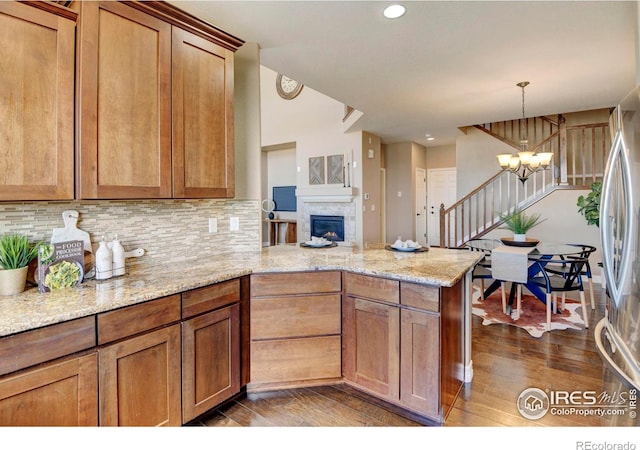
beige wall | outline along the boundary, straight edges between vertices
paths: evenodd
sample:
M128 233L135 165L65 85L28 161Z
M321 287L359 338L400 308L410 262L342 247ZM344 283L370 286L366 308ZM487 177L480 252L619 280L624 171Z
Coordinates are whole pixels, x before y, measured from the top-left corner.
M259 48L256 43L246 43L235 53L234 64L234 106L235 116L234 120L235 160L235 198L256 200L261 198L261 177L260 106L260 79Z
M607 108L603 109L600 109L588 111L584 111L571 113L562 114L566 121L567 126L574 126L595 123L608 123L610 114L609 110Z
M382 152L381 139L370 133L362 132L362 163L363 221L363 239L365 248L370 244L374 244L384 242L384 238L381 236L382 222L380 172L382 165ZM373 150L373 158L369 158L369 150Z
M473 128L469 128L466 134L457 138L456 142L457 192L457 196L458 200L501 170L497 160L496 155L502 153L512 153L514 149L510 146L494 138L479 130Z
M386 243L393 242L400 236L402 240L415 239L415 189L416 185L415 168L426 168L426 148L411 141L386 145L385 155L387 184L386 193Z
M456 144L451 145L431 147L426 147L426 165L427 169L445 168L454 167L456 166Z
M417 211L415 209L416 197L415 199L416 187L418 181L416 178L416 169L419 168L426 169L426 148L419 144L411 142L411 147L412 154L411 165L412 187L412 198L413 206L412 215L414 218L414 232L415 230L415 215Z

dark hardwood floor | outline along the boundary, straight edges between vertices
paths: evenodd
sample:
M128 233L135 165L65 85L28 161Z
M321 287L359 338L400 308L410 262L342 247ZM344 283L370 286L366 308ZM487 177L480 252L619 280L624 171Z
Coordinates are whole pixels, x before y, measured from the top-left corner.
M603 390L603 365L594 345L593 329L604 313L604 302L598 285L595 291L596 309L588 307L590 328L586 330L571 330L546 332L541 338L533 338L527 332L516 327L505 325L483 326L480 318L473 316L472 350L474 380L464 386L446 422L446 426L599 426L604 424L598 416L560 416L548 414L537 422L522 417L516 407L516 400L523 390L530 387L554 390ZM333 426L350 427L378 426L391 427L421 426L421 424L393 413L363 398L353 389L345 385L316 387L248 394L191 424L218 427L312 426L329 427Z

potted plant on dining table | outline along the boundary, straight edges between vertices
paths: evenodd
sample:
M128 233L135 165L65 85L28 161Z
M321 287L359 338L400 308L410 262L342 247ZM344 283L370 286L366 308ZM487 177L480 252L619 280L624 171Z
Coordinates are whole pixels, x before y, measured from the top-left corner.
M529 215L524 211L517 209L512 213L500 216L504 226L498 227L501 229L507 229L513 232L513 240L516 242L526 242L526 235L529 230L534 227L545 221L547 219L541 219L541 213L534 213Z

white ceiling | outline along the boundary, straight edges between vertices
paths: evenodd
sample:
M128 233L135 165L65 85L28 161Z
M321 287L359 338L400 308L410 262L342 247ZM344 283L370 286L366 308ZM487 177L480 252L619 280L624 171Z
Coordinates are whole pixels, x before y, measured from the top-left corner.
M521 92L516 82L530 81L525 93L526 116L564 113L612 106L635 86L635 29L638 22L635 1L531 1L402 1L408 10L403 17L392 21L383 18L382 11L391 1L172 1L180 8L246 41L259 43L261 64L277 72L283 73L328 96L356 108L365 114L357 126L381 137L385 143L412 141L428 146L450 144L460 133L457 127L521 117ZM427 143L425 133L433 135L437 140Z

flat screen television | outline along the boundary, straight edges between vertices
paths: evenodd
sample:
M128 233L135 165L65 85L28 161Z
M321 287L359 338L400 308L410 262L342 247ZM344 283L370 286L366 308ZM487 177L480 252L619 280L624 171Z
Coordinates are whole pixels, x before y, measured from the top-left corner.
M272 193L273 193L272 198L275 204L275 208L274 211L297 211L296 196L295 192L296 190L296 186L274 186Z

